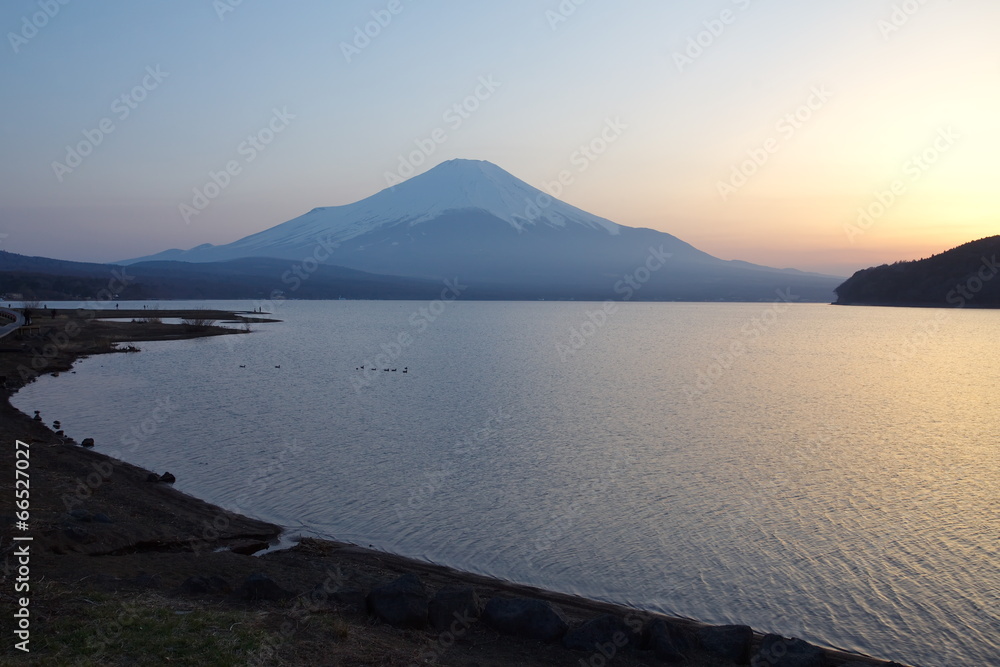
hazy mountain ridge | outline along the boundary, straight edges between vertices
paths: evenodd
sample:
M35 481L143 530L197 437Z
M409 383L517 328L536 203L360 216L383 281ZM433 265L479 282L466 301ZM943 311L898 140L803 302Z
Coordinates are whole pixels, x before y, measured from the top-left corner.
M718 259L667 233L619 225L554 198L486 161L451 160L407 181L352 204L312 209L306 214L223 246L203 245L187 250L172 250L123 263L156 260L215 262L253 256L301 261L315 254L328 263L374 273L437 280L459 277L478 290L496 288L508 298L589 299L640 298L644 300L774 300L776 291L789 289L802 300L829 302L841 278ZM670 257L651 271L644 266L652 253ZM619 285L637 271L641 290Z
M417 299L434 298L441 286L436 282L371 274L341 267L320 265L308 273L287 260L268 258L249 258L216 263L146 262L126 266L75 262L0 252L0 293L17 293L44 300L83 300L95 298L104 290L110 289L122 300L163 299L273 299L277 297L312 299L360 298L369 299Z
M873 267L856 272L852 277L836 288L838 305L868 305L1000 307L1000 280L996 279L1000 269L997 259L1000 254L1000 236L993 236L970 242L928 258Z

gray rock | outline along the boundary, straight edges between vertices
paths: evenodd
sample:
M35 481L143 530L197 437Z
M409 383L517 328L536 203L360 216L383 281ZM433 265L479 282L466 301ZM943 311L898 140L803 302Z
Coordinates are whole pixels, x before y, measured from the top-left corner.
M88 531L78 526L68 526L63 529L64 534L71 539L77 542L86 543L90 543L94 542L96 538Z
M486 605L481 618L490 627L502 633L540 641L552 642L560 639L568 631L568 624L565 617L560 610L551 604L542 600L519 598L513 599L493 598Z
M749 663L751 644L753 640L753 630L747 625L726 625L724 626L709 626L697 628L695 633L701 647L705 652L737 664L744 665Z
M687 655L691 652L693 645L692 639L686 631L676 624L664 619L654 619L647 628L647 648L653 651L658 660L668 663L680 663L687 662Z
M479 619L482 611L482 603L475 591L471 587L463 588L445 588L438 591L429 603L428 609L430 622L433 628L439 631L445 631L451 629L466 628Z
M85 438L80 444L81 446L89 448L95 446L95 442L93 438Z
M204 576L196 575L185 580L181 585L181 591L192 594L201 594L216 593L225 594L230 593L232 589L227 581L223 578L217 575Z
M169 472L165 472L159 477L159 481L164 483L173 484L176 480L175 476Z
M823 667L825 660L825 654L823 650L800 639L794 638L787 638L774 634L768 634L763 639L757 653L754 657L754 664L770 667Z
M604 614L588 621L579 626L568 631L562 641L564 647L571 650L602 654L606 659L610 660L622 650L634 648L638 648L641 642L641 625L635 628L631 627L620 617L612 614Z
M267 575L260 573L255 573L247 577L244 581L239 591L240 596L247 600L256 601L264 600L269 601L281 600L293 597L292 593L283 589Z
M336 605L345 606L357 611L362 611L366 610L367 598L366 593L360 589L339 588L332 591L328 590L324 584L320 583L313 588L308 595L308 604L314 608Z
M372 589L367 598L367 605L370 612L384 622L396 627L420 629L427 625L428 617L428 598L425 587L417 575L407 574L388 584Z

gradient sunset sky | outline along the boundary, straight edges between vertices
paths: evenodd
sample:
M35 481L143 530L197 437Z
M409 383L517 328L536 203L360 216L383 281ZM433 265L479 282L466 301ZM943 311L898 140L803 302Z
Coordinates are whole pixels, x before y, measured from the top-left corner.
M166 2L9 1L1 6L3 100L0 250L65 259L112 261L207 243L227 243L318 207L351 203L381 190L420 144L435 147L415 173L456 157L489 160L538 188L570 172L561 199L624 225L664 230L718 257L844 275L874 264L921 257L1000 231L1000 41L998 0L717 0L696 2L564 0L473 3L415 0L347 2L235 0L185 0ZM231 162L239 171L188 224L179 210Z

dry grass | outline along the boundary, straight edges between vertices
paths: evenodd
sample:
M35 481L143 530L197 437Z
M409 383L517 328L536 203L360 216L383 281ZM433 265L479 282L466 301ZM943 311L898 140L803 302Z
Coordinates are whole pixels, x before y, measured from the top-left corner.
M230 666L247 664L265 647L274 641L261 616L250 610L215 607L203 603L172 599L149 593L127 596L78 591L73 593L66 591L59 600L52 601L59 609L48 622L42 621L33 633L30 664L116 665L159 664Z

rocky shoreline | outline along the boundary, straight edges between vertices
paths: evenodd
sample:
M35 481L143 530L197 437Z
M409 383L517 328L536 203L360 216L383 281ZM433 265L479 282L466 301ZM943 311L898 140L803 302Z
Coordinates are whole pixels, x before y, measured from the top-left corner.
M67 372L80 356L118 351L125 343L241 333L205 321L242 321L239 313L197 311L197 326L138 321L147 311L104 311L86 318L77 311L53 317L39 337L0 341L0 376L7 378L0 402L4 470L14 470L16 440L30 449L30 589L15 596L16 561L14 479L7 474L0 483L4 566L0 603L12 610L19 595L30 595L30 654L6 641L0 656L27 659L30 664L130 664L167 661L183 664L560 665L749 665L779 667L853 667L897 664L814 646L800 640L758 633L743 625L713 626L510 583L333 541L305 539L288 549L268 550L280 537L280 527L235 514L174 490L165 477L110 457L81 445L9 405L10 395L37 374ZM157 318L196 318L188 311L156 311ZM136 318L137 322L104 322L99 317Z

